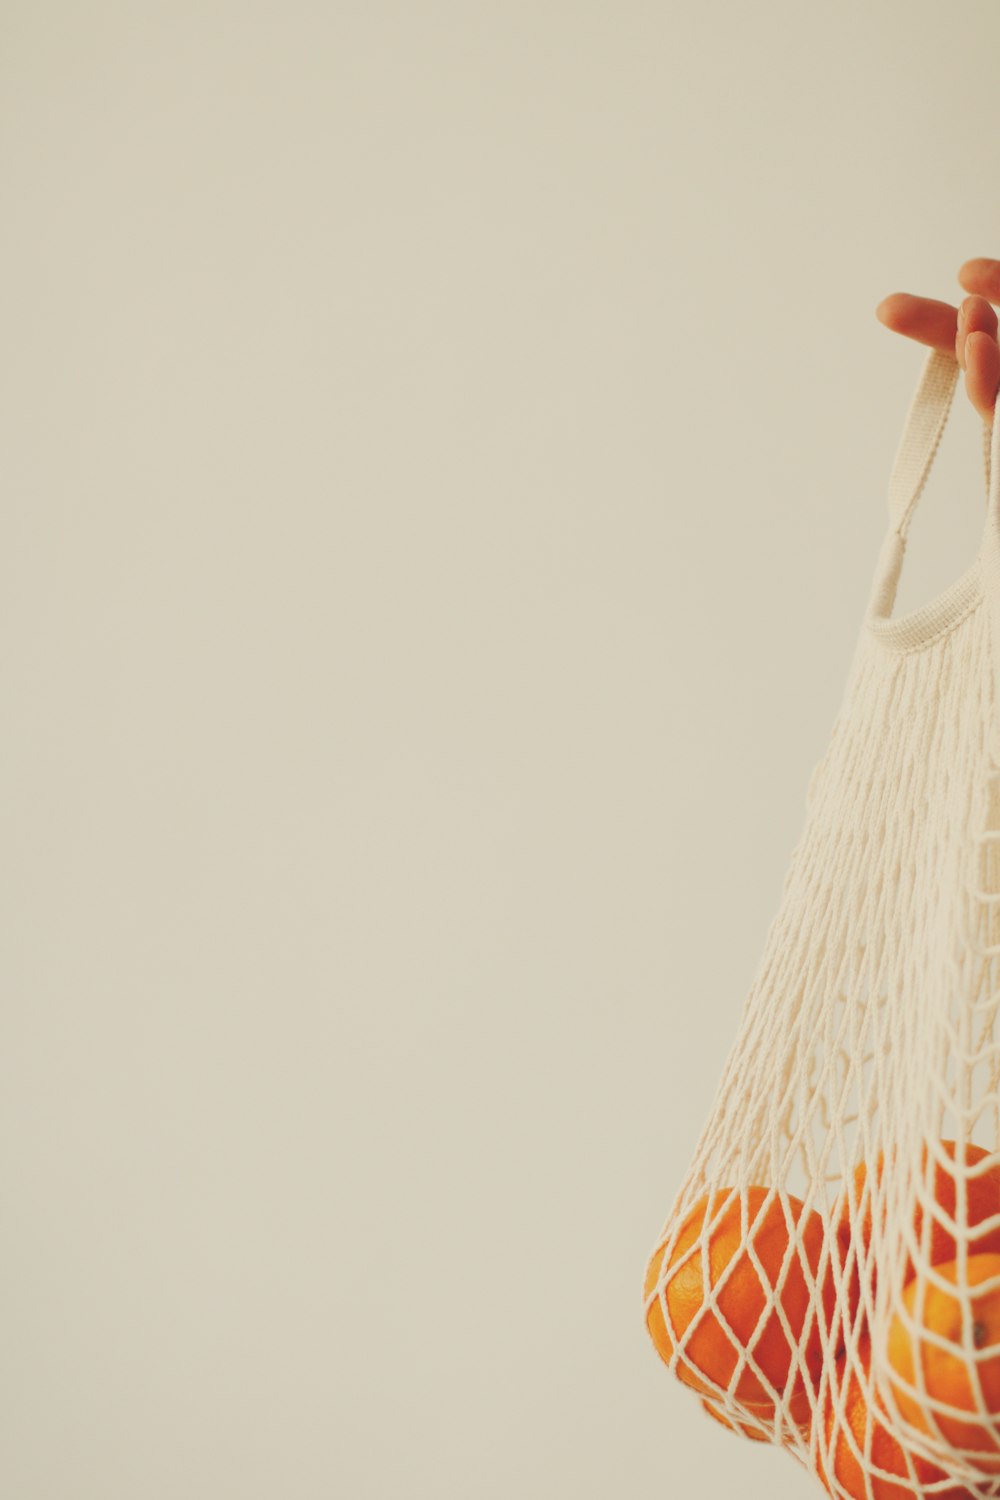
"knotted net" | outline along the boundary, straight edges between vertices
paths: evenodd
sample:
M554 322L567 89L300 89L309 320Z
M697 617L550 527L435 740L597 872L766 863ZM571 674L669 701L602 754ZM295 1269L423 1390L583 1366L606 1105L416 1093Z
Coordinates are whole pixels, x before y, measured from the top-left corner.
M889 485L889 524L830 742L809 783L804 824L706 1125L645 1269L642 1316L659 1354L712 1412L745 1435L783 1444L838 1497L1000 1496L1000 762L1000 420L984 426L987 508L981 545L970 569L929 604L895 620L892 613L909 525L951 408L958 375L956 358L933 349L927 356L905 422Z

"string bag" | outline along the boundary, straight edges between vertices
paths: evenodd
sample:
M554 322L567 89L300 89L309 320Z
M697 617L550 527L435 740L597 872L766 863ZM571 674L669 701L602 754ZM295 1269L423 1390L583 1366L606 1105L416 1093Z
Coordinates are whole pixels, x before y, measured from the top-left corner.
M892 616L909 530L952 406L960 369L953 354L928 351L906 417L889 480L888 523L829 742L808 783L804 822L707 1120L644 1268L643 1323L661 1359L709 1413L741 1437L782 1444L836 1496L879 1500L1000 1495L1000 488L1000 418L983 425L986 513L978 551L969 569L923 607Z

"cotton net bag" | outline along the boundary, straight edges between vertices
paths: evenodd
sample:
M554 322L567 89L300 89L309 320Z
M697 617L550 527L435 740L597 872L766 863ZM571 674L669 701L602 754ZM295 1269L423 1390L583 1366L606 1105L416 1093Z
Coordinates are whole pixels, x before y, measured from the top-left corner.
M983 425L987 519L972 567L930 603L898 618L891 616L910 523L953 402L959 370L954 356L933 349L925 358L889 478L889 522L831 740L808 783L804 823L707 1123L645 1268L642 1318L659 1356L709 1412L739 1436L783 1445L835 1495L873 1500L1000 1495L1000 652L1000 419Z

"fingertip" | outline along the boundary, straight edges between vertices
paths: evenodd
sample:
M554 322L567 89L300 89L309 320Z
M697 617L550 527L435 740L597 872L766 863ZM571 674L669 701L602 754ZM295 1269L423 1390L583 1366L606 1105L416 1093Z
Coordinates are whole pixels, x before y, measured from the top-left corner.
M987 351L991 350L991 364L997 364L997 340L992 334L980 329L968 331L965 336L964 345L964 353L967 366L971 355L979 362Z
M964 353L967 392L976 409L986 422L992 419L1000 377L1000 346L991 334L983 330L976 330L966 335Z
M880 322L895 330L899 324L912 321L914 313L919 313L925 300L904 292L896 292L886 296L876 306L875 313Z
M1000 264L995 257L972 257L962 263L958 273L959 277L993 272L1000 268Z

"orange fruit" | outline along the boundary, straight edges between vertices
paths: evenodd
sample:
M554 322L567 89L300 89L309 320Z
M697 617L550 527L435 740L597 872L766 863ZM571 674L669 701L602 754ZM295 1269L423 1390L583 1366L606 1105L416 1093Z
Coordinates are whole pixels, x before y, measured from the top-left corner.
M964 1167L951 1172L935 1158L933 1185L934 1201L951 1222L957 1220L957 1192L959 1176L966 1175L966 1210L963 1222L972 1230L983 1221L1000 1213L1000 1165L993 1166L977 1176L967 1177L968 1170L992 1154L979 1146L967 1144ZM861 1219L855 1227L868 1258L872 1232L872 1197L867 1198L863 1214L858 1207L867 1176L867 1164L863 1162L854 1170L855 1208L852 1212L849 1196L845 1189L833 1214L843 1255L849 1245L856 1217ZM958 1254L954 1233L933 1214L931 1225L929 1255L931 1265L951 1260ZM970 1251L975 1254L1000 1253L1000 1226L970 1241ZM923 1207L916 1201L914 1211L914 1232L918 1244L922 1243ZM942 1139L939 1144L942 1154L954 1162L958 1143ZM880 1152L875 1165L875 1185L881 1184L884 1170L884 1153ZM903 1278L904 1285L917 1273L912 1258L908 1256ZM921 1156L921 1169L926 1170L928 1150L925 1142ZM868 1260L873 1289L876 1277L873 1262ZM857 1281L857 1264L855 1260L851 1282Z
M865 1392L871 1357L870 1341L866 1335L859 1340L857 1361L864 1373L861 1377L854 1363L848 1368L846 1354L837 1359L833 1377L828 1385L823 1409L823 1439L817 1450L818 1475L831 1494L841 1494L833 1489L831 1476L853 1500L913 1500L924 1495L924 1488L948 1478L944 1470L905 1449L891 1429L893 1422L876 1395L870 1404ZM970 1492L959 1484L934 1493L934 1500L968 1500ZM867 1462L860 1455L865 1455L869 1424L871 1428L871 1445ZM842 1396L843 1418L838 1406Z
M916 1429L947 1440L973 1466L986 1474L1000 1473L1000 1287L977 1293L971 1290L989 1278L1000 1276L1000 1254L968 1256L966 1278L960 1282L958 1260L935 1266L936 1273L956 1287L954 1294L933 1284L929 1278L914 1278L904 1290L903 1305L916 1326L908 1325L898 1311L890 1325L888 1345L890 1370L899 1378L889 1380L902 1416ZM971 1321L970 1334L973 1351L996 1347L996 1353L979 1360L971 1358L963 1327L963 1308L968 1305ZM966 1420L928 1404L939 1401L969 1414ZM920 1379L915 1365L918 1348L928 1405L919 1398ZM980 1415L976 1393L977 1374L986 1410L995 1420ZM945 1347L925 1337L925 1331L943 1339Z
M769 1442L770 1438L764 1433L751 1425L732 1421L720 1410L715 1407L708 1399L702 1398L701 1404L708 1413L718 1422L729 1430L740 1433L755 1441Z
M662 1272L666 1240L648 1261L643 1301L656 1292L646 1311L646 1325L658 1354L669 1365L675 1354L675 1339L686 1338L675 1368L678 1378L705 1396L716 1394L719 1386L752 1414L774 1414L774 1402L764 1380L788 1398L791 1417L796 1424L808 1424L811 1414L809 1389L793 1356L810 1310L810 1294L804 1271L804 1261L815 1281L826 1232L822 1217L813 1210L803 1221L803 1202L785 1193L788 1214L800 1244L790 1254L777 1300L792 1331L794 1344L787 1337L776 1305L768 1310L768 1297L777 1286L792 1237L780 1199L761 1185L744 1189L749 1225L761 1214L752 1232L752 1247L766 1279L761 1279L742 1237L740 1191L722 1188L702 1197L684 1218L666 1270ZM817 1317L811 1315L803 1357L814 1391L818 1382L823 1354ZM821 1299L827 1325L832 1315L835 1293L832 1275L827 1275ZM732 1386L740 1353L747 1348L751 1358ZM704 1230L719 1215L711 1231L705 1256ZM664 1300L670 1321L664 1318Z

